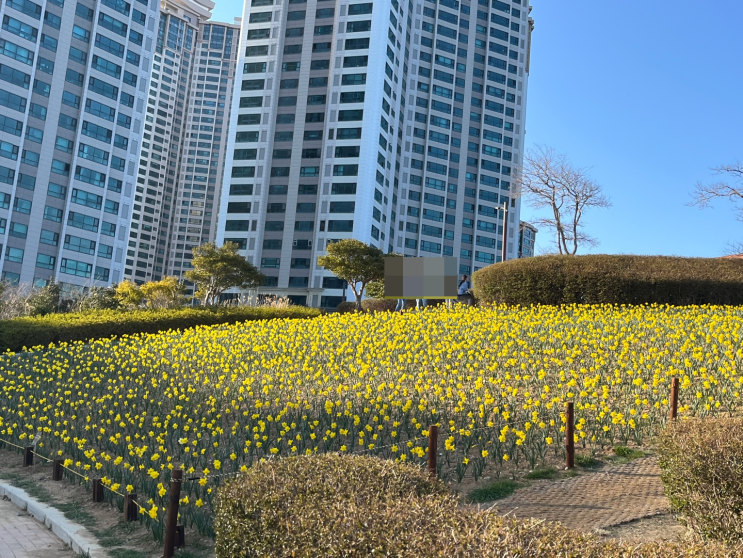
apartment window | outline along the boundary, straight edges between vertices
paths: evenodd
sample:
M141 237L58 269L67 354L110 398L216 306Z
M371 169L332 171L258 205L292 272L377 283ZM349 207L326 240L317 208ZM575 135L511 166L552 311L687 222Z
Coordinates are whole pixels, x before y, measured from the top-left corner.
M73 25L72 37L82 41L86 43L90 43L90 32L83 28L77 25Z
M58 246L59 237L59 233L54 232L42 229L40 237L40 243L49 245L54 246Z
M92 264L90 264L62 257L60 271L63 273L86 278L90 278L92 271Z
M365 32L370 31L371 27L371 20L367 20L363 21L348 21L346 29L346 33Z
M49 220L55 222L62 222L63 210L55 208L49 206L45 206L44 215L44 219Z
M117 19L112 17L100 11L98 21L99 26L109 30L121 36L126 38L128 26L122 22Z
M280 268L280 258L261 258L261 268L276 268L276 269Z
M6 261L10 262L19 263L23 263L24 250L19 248L15 248L8 246L6 249Z
M349 5L348 10L348 15L350 16L370 14L372 13L372 7L373 9L372 3L363 3L361 4L353 4Z
M106 174L102 173L77 165L75 173L75 179L84 182L103 188L105 185Z
M256 12L250 14L249 23L262 23L271 22L272 16L272 12Z
M247 36L247 40L255 40L266 39L270 37L270 29L266 28L267 29L253 29L249 30Z
M24 224L14 222L10 222L9 235L17 238L26 239L28 230L28 226Z
M366 73L360 74L344 74L342 77L342 85L362 85L366 84Z
M336 136L338 140L357 139L361 139L362 129L360 128L339 128L336 132Z
M363 55L361 56L356 56L344 57L344 62L343 67L345 68L366 67L368 64L368 55Z
M72 235L65 235L65 238L63 247L68 250L90 255L95 254L95 250L96 242L91 240L85 239Z
M25 89L29 89L30 85L30 75L27 74L19 70L14 69L6 65L0 64L0 80L16 85Z
M310 69L313 70L325 70L329 69L329 60L314 60L312 61L311 62Z
M123 58L125 51L125 47L121 44L108 37L96 33L95 46L119 58Z
M0 53L10 58L18 61L27 65L32 65L33 63L34 53L30 50L22 47L4 39L0 39Z

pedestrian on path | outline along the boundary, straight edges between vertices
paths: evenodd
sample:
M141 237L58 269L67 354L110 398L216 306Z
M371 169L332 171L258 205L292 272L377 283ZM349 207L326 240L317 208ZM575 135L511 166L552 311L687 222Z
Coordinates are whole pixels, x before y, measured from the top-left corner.
M402 312L405 306L405 300L403 299L398 299L397 302L394 312Z
M427 299L416 299L416 309L422 309L427 307Z
M462 278L459 283L458 288L458 292L457 301L466 303L471 306L471 296L469 292L470 286L470 282L467 274L463 274Z

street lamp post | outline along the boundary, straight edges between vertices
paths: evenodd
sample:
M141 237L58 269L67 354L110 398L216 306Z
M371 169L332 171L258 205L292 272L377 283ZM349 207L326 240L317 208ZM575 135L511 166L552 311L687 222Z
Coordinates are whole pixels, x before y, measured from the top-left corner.
M505 262L506 260L507 251L506 246L508 222L508 203L504 201L502 209L504 213L503 216L503 222L502 245L502 262Z

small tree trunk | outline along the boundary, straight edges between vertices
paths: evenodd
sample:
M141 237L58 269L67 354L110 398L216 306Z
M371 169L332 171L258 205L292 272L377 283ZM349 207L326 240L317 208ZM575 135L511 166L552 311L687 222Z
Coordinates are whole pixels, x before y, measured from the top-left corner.
M362 311L361 298L361 293L356 294L355 292L356 302L356 309L359 313L360 312Z

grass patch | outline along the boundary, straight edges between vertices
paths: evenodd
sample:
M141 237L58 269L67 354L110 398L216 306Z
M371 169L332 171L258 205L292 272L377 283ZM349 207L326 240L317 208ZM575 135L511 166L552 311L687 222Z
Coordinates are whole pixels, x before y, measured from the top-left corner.
M147 554L141 551L128 549L117 548L119 549L113 549L108 551L109 556L112 558L146 558Z
M645 457L647 455L642 451L633 449L626 446L616 446L613 451L616 456L622 458L629 460Z
M470 501L478 503L491 501L504 498L512 494L520 485L515 481L508 479L500 479L502 480L497 480L484 487L472 491L469 497Z
M559 472L553 467L544 467L533 470L525 475L524 474L524 478L532 480L550 479L554 479L559 476Z
M53 506L62 512L66 518L80 525L87 527L95 526L97 523L95 516L83 509L76 503L58 503L54 502Z
M600 467L604 464L601 461L591 456L583 455L576 455L574 459L576 465L584 469L595 469Z

